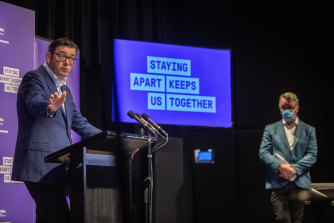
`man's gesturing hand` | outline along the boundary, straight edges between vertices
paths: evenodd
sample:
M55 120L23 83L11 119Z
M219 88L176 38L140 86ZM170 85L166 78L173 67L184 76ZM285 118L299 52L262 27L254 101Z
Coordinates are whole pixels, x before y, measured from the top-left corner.
M63 91L61 95L59 96L57 92L56 91L53 95L52 93L49 100L48 111L49 113L53 113L56 112L59 107L65 102L66 98L66 91Z

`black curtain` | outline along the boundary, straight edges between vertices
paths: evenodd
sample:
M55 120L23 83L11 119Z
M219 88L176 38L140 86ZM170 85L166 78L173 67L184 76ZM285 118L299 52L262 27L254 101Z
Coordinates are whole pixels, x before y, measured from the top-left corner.
M35 32L37 36L53 40L60 37L67 37L73 40L79 45L81 52L80 62L81 76L80 80L81 90L81 111L92 123L101 128L106 129L110 128L110 123L113 112L110 105L112 103L111 88L113 80L112 58L112 38L121 38L125 39L164 42L169 42L171 34L170 21L167 14L170 5L168 1L148 0L137 1L129 0L100 0L96 1L86 0L7 0L6 2L26 8L30 9L35 11Z

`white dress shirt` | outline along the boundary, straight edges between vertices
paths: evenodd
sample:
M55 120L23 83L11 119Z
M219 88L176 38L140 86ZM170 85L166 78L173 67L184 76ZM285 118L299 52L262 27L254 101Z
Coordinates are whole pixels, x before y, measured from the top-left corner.
M283 123L285 131L289 145L291 151L293 148L293 143L294 141L296 128L298 124L299 119L297 118L299 117L297 117L294 123L290 125L288 125L286 121L283 118Z

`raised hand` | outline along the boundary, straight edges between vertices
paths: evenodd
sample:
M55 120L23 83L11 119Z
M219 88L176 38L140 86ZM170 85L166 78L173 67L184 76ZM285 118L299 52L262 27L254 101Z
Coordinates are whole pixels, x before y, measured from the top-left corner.
M56 112L59 107L65 102L66 98L66 91L63 91L61 95L59 97L59 95L56 91L53 95L52 93L49 100L48 111L49 113L53 113Z

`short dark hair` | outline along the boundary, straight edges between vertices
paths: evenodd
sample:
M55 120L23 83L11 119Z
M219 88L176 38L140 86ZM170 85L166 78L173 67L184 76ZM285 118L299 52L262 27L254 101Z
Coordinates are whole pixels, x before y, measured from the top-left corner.
M279 100L282 98L286 99L288 101L295 101L297 107L298 105L299 107L299 100L296 94L291 92L286 92L282 94L281 94L279 98Z
M75 48L76 54L79 49L77 44L76 44L71 40L67 38L59 38L55 40L49 45L48 50L48 52L54 53L57 47L60 46L65 46L71 48Z

